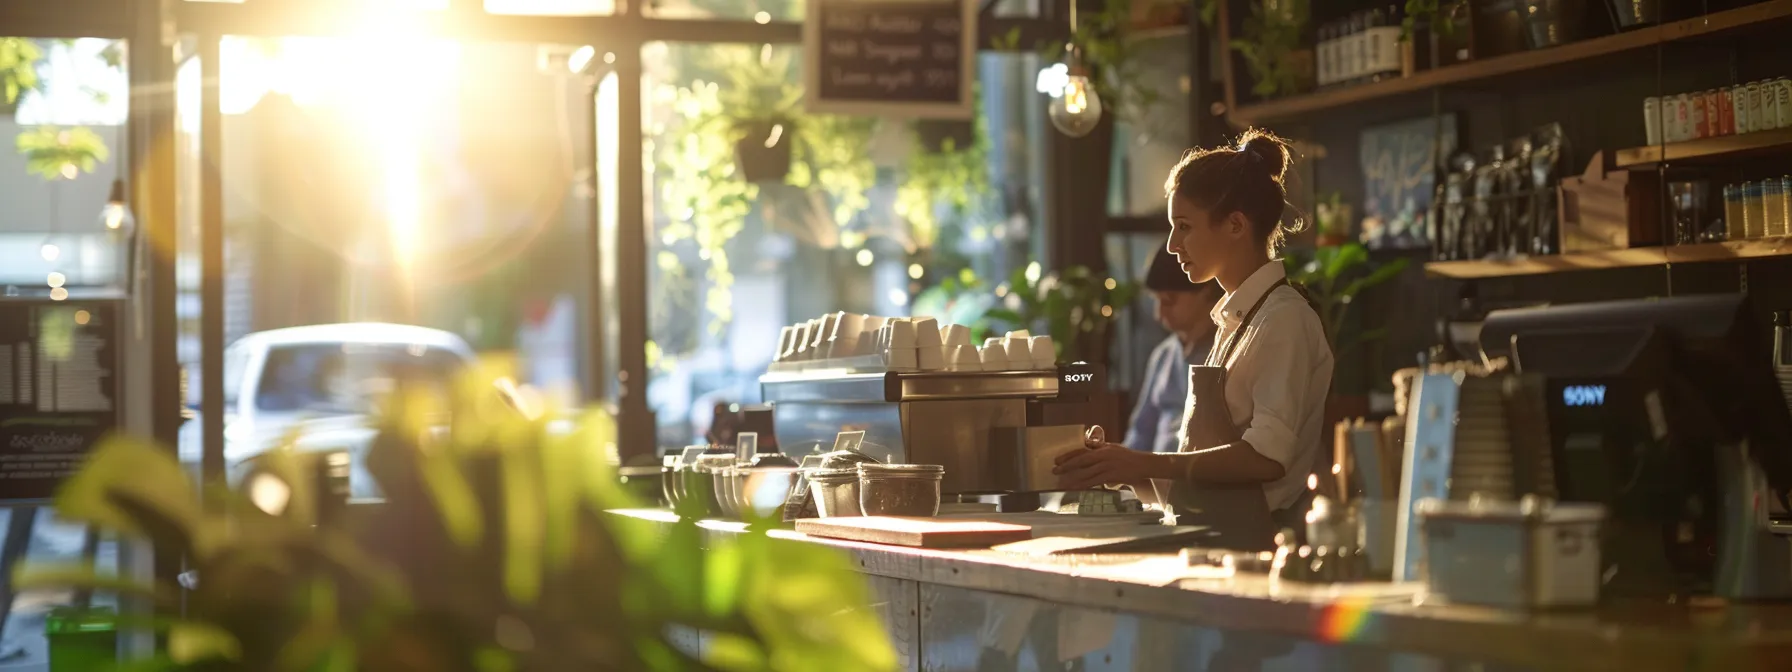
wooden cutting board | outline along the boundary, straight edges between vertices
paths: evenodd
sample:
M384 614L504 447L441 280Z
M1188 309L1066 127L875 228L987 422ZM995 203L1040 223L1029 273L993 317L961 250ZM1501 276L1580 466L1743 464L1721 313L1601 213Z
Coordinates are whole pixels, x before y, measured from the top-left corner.
M797 520L795 524L796 531L812 536L925 548L954 548L987 547L1032 538L1031 526L975 521L955 521L930 518L876 517L842 517L834 518Z

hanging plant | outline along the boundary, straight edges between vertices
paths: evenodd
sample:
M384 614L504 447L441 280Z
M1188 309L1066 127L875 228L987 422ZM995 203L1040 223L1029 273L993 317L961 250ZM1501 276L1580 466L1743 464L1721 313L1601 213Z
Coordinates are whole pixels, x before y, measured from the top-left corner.
M99 164L108 160L109 152L102 138L86 127L63 128L52 126L41 126L20 134L16 140L17 149L26 159L27 171L51 181L62 179L75 179L82 172L92 173Z
M673 140L653 144L651 153L664 178L656 181L659 201L669 220L659 234L665 244L688 240L696 244L699 257L708 264L702 305L714 318L707 326L712 333L720 333L733 319L733 272L725 245L744 230L748 217L755 212L764 185L780 183L807 193L829 207L835 227L844 227L869 206L868 193L875 181L875 167L866 154L875 122L868 118L804 114L794 51L723 44L706 51L705 70L721 74L721 81L695 81L684 87L666 86L655 95L670 103L678 121ZM665 253L659 261L662 268L679 264L676 254Z
M917 150L910 153L902 184L898 187L894 204L894 211L908 223L910 242L917 248L933 248L939 239L939 209L945 207L955 218L961 216L989 192L989 143L979 103L971 121L963 123L969 130L969 141L961 146L956 138L937 138L941 145L933 146L934 139L919 134L921 125L917 124Z

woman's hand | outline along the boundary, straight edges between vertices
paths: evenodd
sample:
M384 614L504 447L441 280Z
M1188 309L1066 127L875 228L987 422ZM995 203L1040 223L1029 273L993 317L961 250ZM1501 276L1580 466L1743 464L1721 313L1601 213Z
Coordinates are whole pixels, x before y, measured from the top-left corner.
M1093 446L1065 452L1056 458L1053 473L1059 475L1059 487L1066 490L1077 490L1099 488L1106 484L1120 484L1138 487L1146 484L1150 478L1165 478L1161 456L1134 450L1117 444L1091 442Z

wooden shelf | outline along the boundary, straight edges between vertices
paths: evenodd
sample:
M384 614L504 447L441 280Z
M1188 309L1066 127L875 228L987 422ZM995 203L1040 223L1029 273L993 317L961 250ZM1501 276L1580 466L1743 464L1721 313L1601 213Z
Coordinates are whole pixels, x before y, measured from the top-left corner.
M1775 150L1792 148L1792 127L1744 134L1713 137L1681 142L1631 148L1617 151L1613 159L1617 168L1630 168L1648 167L1664 161L1671 163L1700 163L1722 160Z
M1792 256L1792 235L1741 241L1591 252L1500 260L1430 262L1424 265L1428 275L1447 278L1470 279L1546 274L1576 271L1655 266L1670 263L1692 263Z
M1230 114L1239 123L1258 123L1295 117L1362 102L1426 90L1445 85L1481 80L1673 42L1717 35L1753 25L1792 18L1792 0L1772 0L1766 2L1695 18L1572 43L1547 49L1526 51L1418 72L1413 76L1329 91L1301 95L1254 104L1237 106Z

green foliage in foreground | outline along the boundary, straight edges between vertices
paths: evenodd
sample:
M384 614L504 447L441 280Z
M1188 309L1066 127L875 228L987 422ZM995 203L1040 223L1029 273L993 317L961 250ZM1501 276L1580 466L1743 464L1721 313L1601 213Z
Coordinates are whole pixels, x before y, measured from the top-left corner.
M157 659L123 664L130 670L195 670L428 672L538 670L879 670L894 668L895 655L874 612L867 609L868 591L844 555L822 546L770 538L763 532L708 536L689 520L667 526L605 512L639 505L621 488L606 455L616 436L610 417L588 413L570 434L518 412L495 392L489 376L452 393L403 393L385 416L367 462L388 498L384 506L360 506L341 524L313 520L314 480L301 477L319 458L289 449L272 450L243 495L211 492L207 507L169 452L126 437L107 441L57 496L61 515L181 550L198 577L182 621L126 620L126 629L153 628L168 635L168 647ZM182 595L175 585L141 585L85 567L32 567L20 571L21 588L87 586L170 604ZM680 643L705 635L700 658Z

